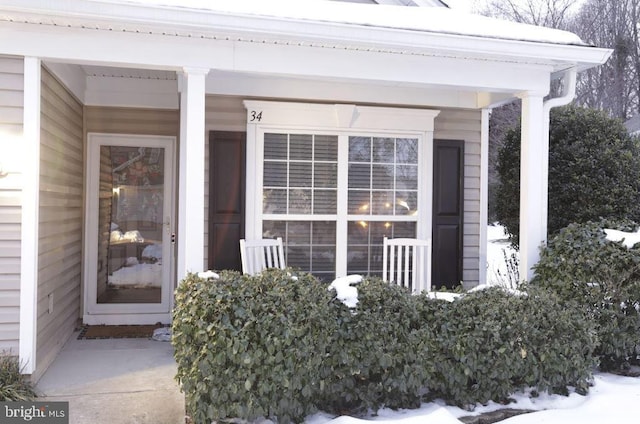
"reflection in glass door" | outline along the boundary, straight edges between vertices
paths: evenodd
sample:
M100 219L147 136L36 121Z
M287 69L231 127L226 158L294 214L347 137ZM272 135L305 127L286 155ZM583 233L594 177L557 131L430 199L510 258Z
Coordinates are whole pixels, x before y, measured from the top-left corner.
M100 177L98 255L97 303L161 303L162 265L164 176L164 148L154 147L100 146Z
M92 134L89 139L89 170L87 238L89 267L87 272L86 287L89 314L120 314L169 313L171 261L173 151L174 139L167 137L124 136Z

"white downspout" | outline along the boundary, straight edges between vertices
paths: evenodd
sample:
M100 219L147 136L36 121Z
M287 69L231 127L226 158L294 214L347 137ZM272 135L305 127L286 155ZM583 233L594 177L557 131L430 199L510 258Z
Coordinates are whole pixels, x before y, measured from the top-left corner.
M574 67L564 71L563 82L563 88L561 96L549 99L543 102L543 141L542 146L544 150L542 155L543 159L543 171L544 178L542 192L542 205L545 212L545 216L543 220L543 230L541 234L548 235L548 198L549 154L550 128L550 110L555 107L567 105L574 99L576 91L577 69Z

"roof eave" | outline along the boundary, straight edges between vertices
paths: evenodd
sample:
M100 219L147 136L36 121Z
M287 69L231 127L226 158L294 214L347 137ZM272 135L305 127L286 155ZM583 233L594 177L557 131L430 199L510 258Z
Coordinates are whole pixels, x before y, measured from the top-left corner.
M560 72L569 67L576 67L580 71L605 63L613 50L594 47L526 41L368 26L319 21L298 20L286 18L209 12L206 18L198 10L184 9L179 10L162 8L153 9L156 13L149 13L150 7L137 4L67 1L62 4L32 0L6 0L0 7L0 13L5 11L26 20L45 23L59 20L66 24L88 26L129 26L133 31L141 29L163 32L189 33L198 36L221 34L259 39L275 42L301 42L340 45L375 51L391 51L415 54L435 55L551 65L554 72Z

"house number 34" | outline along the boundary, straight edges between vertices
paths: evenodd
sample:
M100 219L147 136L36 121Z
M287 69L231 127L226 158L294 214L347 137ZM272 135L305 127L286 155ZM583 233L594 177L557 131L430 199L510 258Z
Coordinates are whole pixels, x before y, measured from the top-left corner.
M253 110L251 111L250 112L250 122L260 122L262 118L262 111L257 111Z

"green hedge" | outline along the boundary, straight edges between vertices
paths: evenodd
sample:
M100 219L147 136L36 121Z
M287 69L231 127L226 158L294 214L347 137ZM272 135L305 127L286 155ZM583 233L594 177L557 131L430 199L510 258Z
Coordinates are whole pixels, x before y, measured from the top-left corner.
M428 350L428 334L421 325L413 297L400 287L386 283L378 278L364 280L358 287L359 301L355 310L349 310L337 300L333 302L335 315L329 319L337 319L338 324L328 346L328 353L323 365L324 378L329 381L322 407L326 412L343 413L356 413L376 410L383 406L394 408L417 408L421 400L420 391L424 387L426 376L422 362Z
M595 361L592 355L595 345L595 332L593 326L575 306L561 305L554 295L537 290L529 290L516 296L501 288L492 288L468 294L451 304L443 303L436 309L428 305L425 320L439 324L432 327L436 357L427 363L430 367L435 366L434 378L429 382L430 398L440 398L464 408L491 400L503 402L515 391L528 387L555 393L567 393L567 386L574 386L581 392L586 392ZM433 301L422 297L422 302L430 305Z
M219 279L205 281L191 274L181 283L177 291L173 323L173 343L178 364L178 378L186 395L186 405L195 423L205 423L235 417L251 420L261 417L278 417L280 422L300 421L307 415L317 410L316 401L324 385L320 372L330 338L333 333L332 323L328 321L331 295L325 286L309 275L301 275L295 279L278 270L270 270L255 277L248 277L235 272L222 272Z
M542 251L540 260L535 269L535 276L532 282L542 288L556 293L563 301L577 301L597 325L599 342L595 353L600 359L600 367L605 370L626 367L630 359L634 359L640 346L640 251L640 244L628 249L624 245L606 240L605 228L627 231L634 231L638 228L634 222L601 220L584 224L571 224L554 237Z
M411 294L376 278L366 279L358 286L358 305L352 309L345 307L326 286L306 273L293 278L287 271L271 270L251 278L234 272L222 272L218 280L204 280L190 274L177 289L173 326L173 341L178 368L178 378L186 395L187 409L196 424L238 418L248 420L266 416L281 423L303 421L305 416L320 410L337 414L359 414L385 407L398 408L416 408L422 401L439 398L448 403L468 407L491 400L504 401L514 391L530 386L538 390L566 393L570 385L585 392L593 368L594 330L577 309L568 305L560 305L554 295L533 290L526 295L514 295L499 289L470 293L451 303Z

